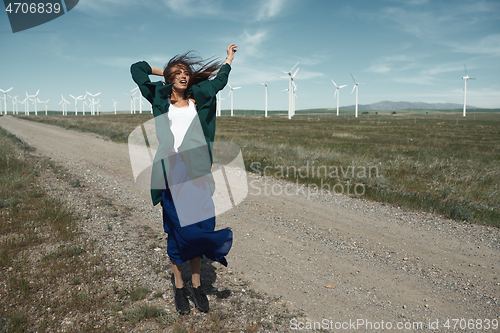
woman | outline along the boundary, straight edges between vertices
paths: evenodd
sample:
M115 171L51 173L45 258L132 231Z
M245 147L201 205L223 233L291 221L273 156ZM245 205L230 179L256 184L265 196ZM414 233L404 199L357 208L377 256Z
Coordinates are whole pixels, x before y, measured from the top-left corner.
M173 288L176 308L182 314L187 314L191 310L187 296L190 292L196 307L206 313L209 309L208 299L201 289L200 272L202 255L227 266L225 257L232 246L232 233L230 229L215 230L215 210L211 196L214 190L214 184L211 172L212 156L211 145L214 141L215 129L216 95L226 84L237 47L234 43L227 48L227 56L222 66L218 62L211 60L204 61L188 52L171 59L164 70L154 67L143 61L131 65L131 73L142 94L153 106L158 147L152 168L151 189L153 205L162 203L164 230L168 233L167 252L172 263L175 281ZM185 287L181 275L182 263L190 262L192 278ZM149 75L164 76L165 82L150 82Z

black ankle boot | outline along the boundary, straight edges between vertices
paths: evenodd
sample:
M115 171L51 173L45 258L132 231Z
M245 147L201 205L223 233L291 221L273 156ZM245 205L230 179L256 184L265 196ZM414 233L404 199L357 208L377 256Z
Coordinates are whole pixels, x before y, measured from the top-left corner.
M188 291L186 287L180 288L176 288L175 283L174 285L174 297L175 305L177 310L181 315L188 314L190 311L190 307L188 297Z
M209 311L209 303L208 299L206 295L203 291L200 285L198 288L194 288L191 281L190 280L187 284L187 288L191 294L193 302L198 310L205 313Z

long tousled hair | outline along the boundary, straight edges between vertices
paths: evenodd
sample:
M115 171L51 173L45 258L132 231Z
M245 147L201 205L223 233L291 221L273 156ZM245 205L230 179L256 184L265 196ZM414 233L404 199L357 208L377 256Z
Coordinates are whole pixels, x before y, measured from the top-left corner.
M193 97L186 94L192 86L213 77L220 68L222 63L216 59L212 58L207 59L203 59L194 51L187 51L189 52L173 57L164 68L163 74L166 84L171 83L176 73L171 70L175 65L180 65L186 68L190 76L184 98Z

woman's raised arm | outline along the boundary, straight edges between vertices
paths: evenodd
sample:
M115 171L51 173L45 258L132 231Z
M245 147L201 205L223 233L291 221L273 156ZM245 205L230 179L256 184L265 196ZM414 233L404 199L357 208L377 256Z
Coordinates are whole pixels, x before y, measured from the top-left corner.
M233 58L234 60L234 55L237 50L237 46L235 44L231 44L227 49L226 51L227 51L228 56L227 56L225 61L224 64L228 64L231 65Z

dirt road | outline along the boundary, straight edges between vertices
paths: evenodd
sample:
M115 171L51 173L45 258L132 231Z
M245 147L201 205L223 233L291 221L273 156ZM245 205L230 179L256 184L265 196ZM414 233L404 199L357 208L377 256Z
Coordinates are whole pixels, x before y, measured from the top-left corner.
M234 245L228 257L229 268L242 279L250 282L253 289L281 297L295 308L303 309L308 321L291 321L291 328L307 328L319 321L324 329L342 328L357 331L405 328L409 331L482 331L489 325L492 332L494 321L500 317L500 233L498 229L452 221L432 214L407 211L364 200L326 193L314 193L303 187L267 177L248 174L249 194L241 204L217 218L218 227L231 227L234 232ZM107 180L102 186L103 194L125 193L121 203L133 207L144 204L142 223L147 220L160 235L162 231L157 208L150 207L149 192L134 186L127 146L107 141L95 135L71 131L60 128L3 116L0 120L0 125L32 146L40 153L66 166L70 171L82 177L89 174Z

